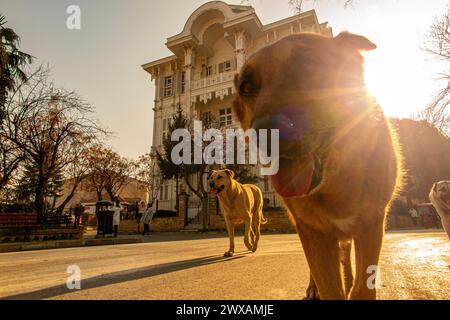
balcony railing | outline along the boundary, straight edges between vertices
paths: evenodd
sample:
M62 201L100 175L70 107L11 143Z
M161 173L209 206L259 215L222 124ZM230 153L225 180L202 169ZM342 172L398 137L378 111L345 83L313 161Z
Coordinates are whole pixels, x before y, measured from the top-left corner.
M192 82L192 90L195 90L205 88L211 86L215 86L226 82L233 81L236 71L228 71L230 72L226 72L214 75L204 78L199 79Z

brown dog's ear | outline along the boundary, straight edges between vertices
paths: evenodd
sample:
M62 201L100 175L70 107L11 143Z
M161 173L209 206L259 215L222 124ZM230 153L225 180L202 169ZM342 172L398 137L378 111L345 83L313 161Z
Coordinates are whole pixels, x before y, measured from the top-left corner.
M359 51L367 51L376 49L377 47L376 45L363 36L354 34L347 32L341 32L338 36L334 38L334 42L335 40L340 45L349 49Z
M227 169L223 170L232 178L234 178L235 174L233 170Z
M211 171L210 171L207 177L208 180L214 172L214 170L213 170Z

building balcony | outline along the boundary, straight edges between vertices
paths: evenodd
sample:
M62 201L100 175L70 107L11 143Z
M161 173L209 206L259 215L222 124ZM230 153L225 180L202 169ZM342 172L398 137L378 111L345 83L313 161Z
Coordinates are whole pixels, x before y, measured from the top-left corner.
M229 71L197 80L192 81L191 90L191 94L194 98L194 99L204 103L206 103L214 98L222 100L227 96L235 92L234 87L234 78L237 71Z
M225 83L229 82L233 82L236 71L230 71L226 72L214 75L204 78L199 79L192 82L192 90L194 91L198 89L204 89L212 86L216 86Z

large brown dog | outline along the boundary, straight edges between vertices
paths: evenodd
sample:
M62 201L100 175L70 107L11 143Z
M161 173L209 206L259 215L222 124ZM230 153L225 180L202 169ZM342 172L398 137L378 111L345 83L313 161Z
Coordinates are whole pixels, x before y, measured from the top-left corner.
M376 299L376 291L369 278L378 265L384 230L385 211L400 181L400 163L396 144L387 121L381 109L374 99L368 96L363 79L363 58L360 51L376 49L375 45L364 37L348 33L342 33L333 39L313 34L302 34L290 36L262 49L249 58L235 81L238 94L233 105L243 129L280 129L280 145L279 172L271 177L272 185L283 200L298 231L311 272L310 295L316 285L321 299ZM356 273L354 282L350 262L351 242L355 243ZM343 282L340 260L345 263Z
M208 177L208 182L211 189L211 195L219 197L219 204L224 217L230 241L230 245L229 250L223 255L227 257L233 256L235 247L234 238L234 233L235 225L245 223L244 243L249 250L256 252L260 236L260 224L264 224L268 221L263 217L262 209L263 205L263 198L261 190L257 186L249 184L242 184L234 179L234 171L227 169L223 170L213 170Z

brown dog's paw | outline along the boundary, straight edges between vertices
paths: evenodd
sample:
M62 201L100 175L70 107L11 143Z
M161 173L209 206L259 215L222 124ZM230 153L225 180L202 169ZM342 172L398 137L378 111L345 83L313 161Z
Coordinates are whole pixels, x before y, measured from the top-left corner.
M320 299L317 287L315 286L309 285L308 289L306 291L306 295L304 299L302 300L320 300Z
M224 253L224 257L232 257L233 256L233 252L228 251Z

